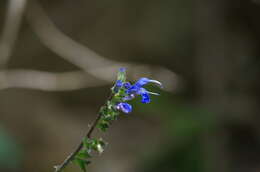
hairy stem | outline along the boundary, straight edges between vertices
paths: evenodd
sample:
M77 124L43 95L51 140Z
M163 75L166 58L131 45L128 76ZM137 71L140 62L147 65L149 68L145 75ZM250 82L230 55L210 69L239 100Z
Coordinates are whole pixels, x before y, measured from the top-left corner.
M99 121L102 115L99 111L98 115L95 120L91 125L88 131L85 136L75 150L64 160L62 164L55 166L55 172L61 172L74 158L76 154L77 156L77 154L83 147L83 140L85 137L90 138L91 138L91 136ZM106 102L112 99L113 95L112 93L107 100ZM106 105L107 104L103 105L106 106Z

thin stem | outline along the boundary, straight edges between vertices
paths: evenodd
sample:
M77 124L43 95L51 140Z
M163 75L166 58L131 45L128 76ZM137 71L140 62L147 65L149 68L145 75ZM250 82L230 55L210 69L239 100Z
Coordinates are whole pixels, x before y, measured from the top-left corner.
M72 161L75 156L83 147L83 140L85 137L90 138L91 138L91 136L98 123L98 122L102 116L103 115L99 112L97 117L93 123L92 124L90 128L83 139L82 140L75 150L65 159L61 165L59 165L55 166L55 172L60 172ZM112 99L113 95L112 93L107 100L106 102ZM106 105L107 104L103 105L106 106Z

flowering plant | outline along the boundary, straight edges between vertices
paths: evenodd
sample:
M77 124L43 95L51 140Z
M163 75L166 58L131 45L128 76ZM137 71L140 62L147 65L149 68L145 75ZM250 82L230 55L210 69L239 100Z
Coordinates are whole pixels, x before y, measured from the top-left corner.
M146 78L140 78L136 83L132 84L126 81L126 73L125 68L120 68L118 74L116 83L114 85L111 89L111 94L104 105L101 107L97 117L95 121L94 121L86 135L73 153L68 156L61 165L55 166L55 172L61 172L71 161L78 165L85 172L86 172L86 166L90 164L90 160L92 156L92 152L98 152L100 155L104 150L106 144L101 138L97 139L91 137L92 133L96 127L100 129L103 133L107 130L113 121L117 119L121 112L128 114L132 111L132 106L127 101L131 100L138 96L141 96L141 102L145 104L150 103L150 95L159 95L158 93L154 93L147 90L144 87L146 84L151 83L157 84L158 86L162 87L162 85L159 81Z

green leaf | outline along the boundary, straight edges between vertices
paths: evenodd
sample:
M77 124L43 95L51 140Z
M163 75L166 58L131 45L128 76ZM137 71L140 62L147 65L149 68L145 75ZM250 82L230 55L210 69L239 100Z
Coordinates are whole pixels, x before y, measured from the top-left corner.
M100 110L100 114L104 115L107 114L108 109L107 106L103 106Z
M91 149L91 141L92 143L91 139L90 139L86 137L82 139L84 140L81 142L83 142L83 146L88 150L89 149Z
M109 122L108 122L104 120L100 120L97 127L102 131L105 132L109 127Z
M83 149L75 156L81 159L87 159L91 157L90 153L89 155L89 150L85 149Z
M118 91L119 97L120 98L121 98L125 96L126 94L126 89L122 88Z
M82 171L86 172L86 164L87 166L90 162L90 161L77 158L74 160L72 161L77 164L78 166L79 164L79 168L80 167Z

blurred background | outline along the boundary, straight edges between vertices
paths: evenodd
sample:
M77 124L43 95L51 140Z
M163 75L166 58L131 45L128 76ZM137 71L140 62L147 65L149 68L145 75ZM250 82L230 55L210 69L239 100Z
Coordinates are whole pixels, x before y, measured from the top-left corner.
M66 0L1 0L0 5L0 172L52 172L54 165L61 163L68 154L73 150L87 130L88 126L95 117L98 110L108 96L119 67L126 67L129 79L135 81L141 76L159 80L165 85L163 90L148 86L149 90L159 92L162 96L152 97L152 103L143 105L139 99L132 102L134 109L132 114L123 116L110 127L107 133L101 135L109 144L102 156L96 156L88 168L89 172L247 172L260 172L260 128L259 121L260 83L259 79L260 71L260 0L206 0L202 1L182 0L123 0L97 1L81 0L72 1ZM71 164L65 171L70 172L81 171Z

